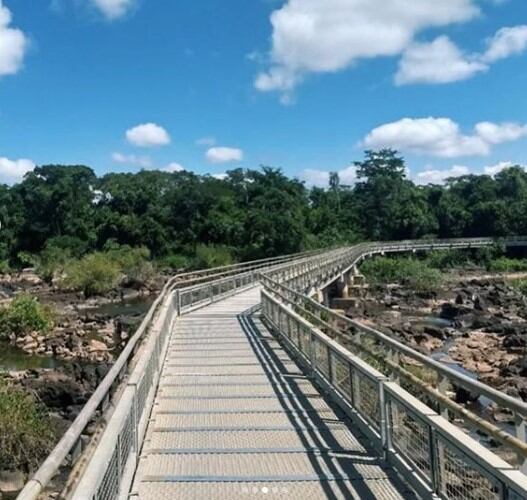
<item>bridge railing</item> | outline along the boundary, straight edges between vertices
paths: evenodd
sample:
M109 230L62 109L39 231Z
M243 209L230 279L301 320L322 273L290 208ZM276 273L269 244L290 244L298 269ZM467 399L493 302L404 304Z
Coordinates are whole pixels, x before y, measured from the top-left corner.
M92 454L79 482L74 486L74 495L76 499L104 500L117 498L120 494L129 490L138 461L138 454L144 437L170 334L173 322L178 316L236 293L257 284L260 270L291 266L292 257L268 260L264 264L260 262L249 271L205 283L183 288L170 289L166 295L154 325L142 349L138 354L138 360L131 373L129 378L103 433ZM317 257L300 254L296 261L303 263Z
M411 391L446 415L450 412L457 417L462 419L471 427L490 436L515 453L524 471L527 458L527 443L525 439L525 429L527 418L527 403L517 399L465 375L425 355L387 335L373 328L351 319L321 304L315 300L267 278L261 278L267 291L280 301L338 341L353 353L377 367L395 380L401 381ZM473 397L483 396L492 402L497 409L510 412L516 425L516 436L475 414L449 397L448 390L452 388L462 388ZM412 362L423 368L413 372L407 368Z
M130 376L132 369L137 375L142 368L147 369L137 383L141 399L147 387L152 388L147 382L152 373L151 365L145 362L149 355L149 350L144 341L153 342L152 338L157 338L154 328L157 321L170 321L177 312L178 303L175 299L176 293L186 285L202 281L218 280L218 276L226 282L231 273L244 273L256 277L256 273L277 265L284 265L295 259L306 259L319 253L315 251L221 267L202 271L180 274L168 280L159 296L148 311L140 326L130 339L110 370L59 442L37 471L26 484L19 496L18 500L35 500L48 485L61 466L68 465L72 470L71 476L80 475L79 469L84 465L86 445L82 435L94 418L105 414L109 422L116 422L123 414L112 417L117 410L112 413L111 403L114 398L121 401L120 411L125 413L130 400L129 384L123 388L125 377ZM116 461L109 459L107 465L112 471ZM69 490L76 485L73 479L67 486ZM204 290L208 285L201 284ZM112 432L110 436L120 435ZM123 463L122 455L119 463ZM168 328L163 329L168 332Z
M399 469L412 484L416 490L427 498L434 494L443 499L470 500L483 499L519 500L527 497L527 477L482 446L444 418L419 401L383 374L330 338L265 289L262 293L262 310L265 320L281 337L300 362L332 396L339 405L361 428L384 454L386 459Z
M172 289L179 288L184 288L213 281L218 280L250 271L256 271L266 269L271 265L290 262L298 259L316 255L322 252L321 250L314 250L304 252L276 257L262 259L206 269L181 273L171 279Z

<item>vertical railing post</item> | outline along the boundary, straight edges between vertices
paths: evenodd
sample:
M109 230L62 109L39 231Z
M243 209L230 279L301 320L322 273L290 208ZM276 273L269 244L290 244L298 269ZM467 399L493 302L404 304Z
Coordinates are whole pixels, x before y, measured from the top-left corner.
M316 356L315 345L315 340L313 332L309 329L308 343L309 341L308 349L309 357L309 361L311 365L312 372L312 376L316 379Z
M527 434L526 421L522 416L515 412L514 417L515 419L516 437L523 442L527 442ZM521 471L525 474L527 474L527 460L525 456L521 454L518 454L518 461Z
M334 383L333 370L332 356L331 353L332 352L330 346L326 346L327 351L328 369L328 379L332 387Z
M384 382L379 381L379 417L380 421L379 424L381 439L381 447L383 451L384 458L387 459L389 450L388 447L389 424L388 419L387 399L386 399Z
M440 469L443 465L440 457L438 443L436 439L435 433L431 426L428 426L429 454L429 459L431 475L431 484L433 492L440 497L441 489L441 478Z
M176 309L176 313L178 317L181 316L181 298L180 291L178 288L175 293Z
M438 386L438 389L441 394L446 397L447 395L447 390L449 386L449 382L448 378L443 375L439 375L440 378ZM449 414L448 410L445 406L440 403L439 402L439 407L441 416L444 418L448 420L449 416Z

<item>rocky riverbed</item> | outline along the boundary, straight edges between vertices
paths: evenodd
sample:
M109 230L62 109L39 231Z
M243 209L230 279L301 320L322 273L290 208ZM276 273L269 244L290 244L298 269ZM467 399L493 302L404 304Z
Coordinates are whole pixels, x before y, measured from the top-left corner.
M107 372L143 318L163 283L163 279L159 279L158 284L141 290L121 289L105 296L87 300L80 294L62 292L44 283L31 270L15 275L0 275L0 306L8 304L16 294L25 293L38 298L41 303L49 305L53 309L55 318L53 330L45 334L31 333L22 337L11 336L7 339L0 341L0 376L35 396L45 407L55 425L57 437L61 435L77 415ZM18 470L18 484L5 482L0 473L0 492L5 485L19 486L21 476Z
M368 287L358 292L362 296L353 307L346 311L347 315L361 321L377 325L385 332L396 337L420 351L448 363L457 364L483 381L510 394L527 400L527 298L506 279L499 276L475 276L447 280L441 288L434 292L418 294L402 286L388 285L380 287Z

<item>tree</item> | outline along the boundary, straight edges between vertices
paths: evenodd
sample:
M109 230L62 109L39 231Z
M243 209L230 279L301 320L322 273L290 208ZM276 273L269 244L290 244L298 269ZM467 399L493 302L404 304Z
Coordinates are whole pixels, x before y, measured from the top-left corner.
M389 149L384 149L378 152L366 151L366 159L361 162L355 162L359 181L355 188L360 223L366 236L370 239L377 240L415 238L434 231L436 226L433 216L427 204L426 192L416 186L406 178L406 168L403 158L399 156L396 151Z

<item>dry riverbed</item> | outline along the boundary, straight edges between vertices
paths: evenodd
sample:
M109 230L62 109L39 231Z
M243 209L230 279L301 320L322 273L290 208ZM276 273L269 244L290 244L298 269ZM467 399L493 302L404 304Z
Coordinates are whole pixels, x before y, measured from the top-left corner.
M86 300L81 294L65 293L45 284L32 271L14 275L0 275L0 305L7 305L17 293L25 293L38 298L41 303L49 305L53 309L55 318L53 330L45 334L32 333L20 338L13 336L0 342L0 377L31 393L44 404L56 427L56 435L60 436L79 412L107 372L146 313L164 281L161 277L155 285L141 290L121 289L106 296Z
M402 286L387 285L380 287L370 287L362 291L363 297L354 308L348 310L347 315L363 322L377 325L385 332L416 348L420 351L444 362L461 367L484 382L513 396L527 400L527 298L509 282L510 277L485 275L474 273L463 276L453 273L437 291L419 294Z

